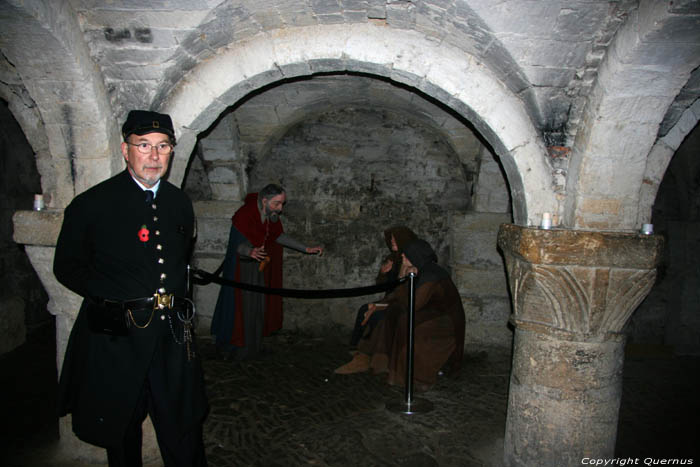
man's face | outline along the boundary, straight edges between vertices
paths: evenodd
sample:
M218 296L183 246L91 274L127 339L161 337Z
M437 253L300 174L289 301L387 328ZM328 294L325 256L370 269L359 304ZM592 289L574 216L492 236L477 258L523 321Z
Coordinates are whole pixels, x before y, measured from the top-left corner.
M265 215L273 222L277 222L286 202L286 193L281 193L281 194L274 196L271 198L263 198L262 202Z
M395 252L399 251L398 250L398 247L395 239L393 235L391 235L391 250Z
M130 174L148 188L152 187L163 177L167 170L172 151L166 154L164 154L156 148L159 144L164 143L170 144L169 138L166 134L160 133L151 133L143 135L130 135L127 142L122 143L121 149ZM138 144L144 143L151 145L150 150L146 154L139 152Z

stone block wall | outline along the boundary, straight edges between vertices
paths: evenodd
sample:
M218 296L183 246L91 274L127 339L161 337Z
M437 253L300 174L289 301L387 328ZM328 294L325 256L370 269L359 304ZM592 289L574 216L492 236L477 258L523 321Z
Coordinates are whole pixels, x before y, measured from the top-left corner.
M448 229L444 233L448 254L440 258L440 263L449 268L462 297L466 318L465 342L467 347L498 346L511 346L512 332L508 325L511 307L503 260L496 247L496 238L500 224L510 222L510 215L499 213L466 213L454 211L444 215ZM295 289L322 289L358 287L372 284L377 270L379 257L386 249L380 232L364 237L356 234L357 248L362 251L363 262L357 257L345 257L331 251L322 257L310 256L285 249L285 287ZM313 334L336 333L349 334L357 309L363 304L381 296L372 296L331 299L284 299L285 318L283 326L287 329L302 329ZM231 213L238 207L236 203L201 203L194 203L198 218L199 234L193 266L212 273L221 263L225 252ZM194 287L194 294L198 317L197 326L200 335L207 335L220 287L217 283ZM289 232L296 231L298 223L289 222ZM344 226L335 225L332 229L337 235Z
M461 137L460 154L454 153L454 146L424 123L407 115L380 109L348 107L326 111L300 122L268 145L267 153L247 129L249 103L221 120L199 141L198 150L203 164L185 179L185 187L195 199L197 187L189 178L198 170L202 181L213 183L211 169L233 158L228 148L236 146L236 130L246 135L241 145L248 154L244 173L249 176L249 191L256 191L269 182L282 183L289 195L283 218L285 232L308 244L322 244L327 249L323 257L314 257L285 248L285 287L297 289L327 289L359 287L373 284L381 257L388 252L382 232L391 225L405 224L431 243L438 254L439 262L450 271L462 294L468 322L466 342L476 345L510 345L511 333L507 326L510 308L503 262L496 249L496 237L500 223L511 221L508 187L498 160L474 138ZM330 331L349 334L357 308L379 296L370 296L335 299L284 299L284 327L320 334ZM211 272L221 264L225 252L231 218L241 201L203 201L195 201L199 230L193 266ZM220 286L212 284L195 288L199 335L207 335ZM475 198L485 213L470 212ZM234 183L238 176L232 169L227 181Z
M198 201L194 203L195 214L197 218L197 239L191 267L213 273L221 264L225 255L231 223L231 216L243 203L235 201ZM206 285L193 285L193 297L195 302L197 315L196 324L199 335L204 336L209 335L209 329L220 286L214 283Z
M472 212L464 214L452 212L450 226L452 254L451 264L453 272L453 278L461 294L466 317L465 346L477 348L481 346L511 346L512 332L508 325L508 320L511 313L511 304L503 259L497 248L497 234L501 224L511 222L510 215L505 213L485 213Z
M239 133L235 127L236 123L232 118L232 114L228 113L223 116L219 122L213 126L209 133L200 138L198 155L204 168L211 191L211 200L241 200L245 195L246 189L243 159L239 146Z
M271 147L269 153L249 166L251 188L258 189L272 181L281 183L288 192L288 200L283 219L285 231L308 245L323 244L327 252L321 257L312 257L287 249L285 253L285 287L311 289L348 288L374 284L381 257L389 253L382 233L389 226L404 224L430 242L437 253L440 263L449 267L449 213L454 210L465 210L470 196L459 159L452 148L438 132L411 116L382 109L349 107L326 112L302 122L293 127ZM358 306L379 297L358 297L350 299L285 300L285 325L320 333L326 327L345 329L349 334Z
M511 201L510 197L510 193L503 170L496 156L486 148L482 147L481 152L480 163L478 175L478 182L475 187L474 200L474 210L478 212L494 212L505 213L510 212Z

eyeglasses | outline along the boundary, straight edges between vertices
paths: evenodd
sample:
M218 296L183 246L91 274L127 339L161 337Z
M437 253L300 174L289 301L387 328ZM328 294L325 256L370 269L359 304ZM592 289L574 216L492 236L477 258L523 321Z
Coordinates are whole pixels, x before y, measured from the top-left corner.
M158 154L165 155L170 154L173 148L171 144L166 142L162 142L155 145L146 142L134 143L126 142L128 145L135 146L140 153L145 154L151 154L153 148L155 148Z

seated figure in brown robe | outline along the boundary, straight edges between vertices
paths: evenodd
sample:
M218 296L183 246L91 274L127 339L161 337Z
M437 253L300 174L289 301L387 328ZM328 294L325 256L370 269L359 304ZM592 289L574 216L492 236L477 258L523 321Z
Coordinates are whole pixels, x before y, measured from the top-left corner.
M384 235L385 241L390 253L382 259L381 265L375 281L378 285L397 281L401 270L402 258L401 254L404 246L419 237L408 227L401 225L396 225L385 230ZM361 339L370 339L372 331L383 318L383 310L378 310L367 315L369 304L364 304L358 309L353 330L350 341L351 352L354 355ZM343 374L346 365L335 370L336 373ZM391 293L393 288L386 292L385 296Z
M417 239L408 244L403 251L401 278L412 272L416 274L414 303L415 315L414 354L414 384L417 390L426 390L436 382L438 373L443 367L453 375L461 366L464 349L465 317L460 295L448 272L437 264L435 252L425 240ZM404 385L406 376L407 334L409 303L409 284L408 280L379 302L369 305L367 319L378 309L385 309L384 319L379 323L369 339L361 341L358 347L359 351L348 365L353 369L352 373L372 370L376 373L387 373L387 381L391 384Z

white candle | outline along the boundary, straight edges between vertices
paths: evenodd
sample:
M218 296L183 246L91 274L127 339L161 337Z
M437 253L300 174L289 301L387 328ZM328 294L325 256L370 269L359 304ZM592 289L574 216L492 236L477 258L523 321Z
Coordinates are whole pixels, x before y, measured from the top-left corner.
M540 226L541 229L550 229L552 225L552 220L551 215L549 212L545 212L542 214L542 218Z
M34 201L33 206L34 210L40 211L41 210L45 208L43 196L42 194L35 194L34 197Z

